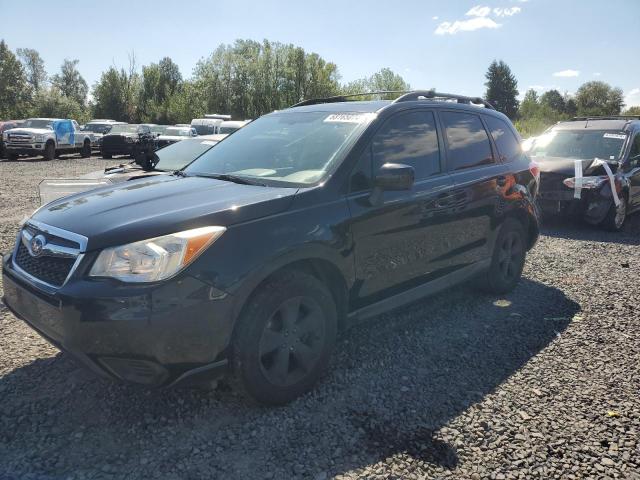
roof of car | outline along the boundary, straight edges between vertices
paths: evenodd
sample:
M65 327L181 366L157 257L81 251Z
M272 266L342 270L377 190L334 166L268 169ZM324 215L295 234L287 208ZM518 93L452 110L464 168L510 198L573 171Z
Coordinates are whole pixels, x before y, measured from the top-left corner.
M633 126L640 127L640 119L636 119L627 117L614 118L616 117L600 118L595 117L591 118L583 118L559 122L551 128L554 130L617 130L619 131L626 130Z

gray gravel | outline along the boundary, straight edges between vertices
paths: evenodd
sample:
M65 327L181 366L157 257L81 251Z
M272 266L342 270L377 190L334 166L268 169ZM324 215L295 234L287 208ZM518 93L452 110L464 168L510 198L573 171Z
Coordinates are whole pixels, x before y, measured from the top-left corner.
M197 390L150 391L97 380L0 307L0 478L38 479L59 478L154 478L297 479L540 478L640 478L640 314L637 307L640 294L640 218L634 218L622 234L605 233L580 224L548 226L528 259L523 280L514 292L501 298L477 293L466 285L351 329L341 340L329 375L314 392L283 408L260 408L248 404L223 385L212 394ZM18 221L36 207L35 187L44 176L75 176L115 162L71 158L49 162L0 162L0 251L9 251L14 241Z

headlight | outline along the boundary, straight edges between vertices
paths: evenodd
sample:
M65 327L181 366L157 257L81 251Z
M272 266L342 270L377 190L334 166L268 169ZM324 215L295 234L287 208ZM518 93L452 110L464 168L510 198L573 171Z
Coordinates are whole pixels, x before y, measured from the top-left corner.
M45 135L35 135L34 140L36 142L44 142L45 140Z
M219 226L210 226L176 233L115 247L105 249L100 253L88 275L98 277L111 277L127 282L152 282L166 279L174 275L184 268L225 232L226 228Z
M579 188L588 189L593 189L598 188L609 180L607 176L588 176L579 178L577 182L575 177L567 178L563 182L567 187L571 188L575 188L577 183Z

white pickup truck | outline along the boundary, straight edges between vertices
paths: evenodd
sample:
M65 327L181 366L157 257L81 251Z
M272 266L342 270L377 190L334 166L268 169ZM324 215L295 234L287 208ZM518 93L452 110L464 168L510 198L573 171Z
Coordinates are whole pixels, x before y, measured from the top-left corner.
M3 140L8 160L16 160L20 155L37 156L42 156L47 160L52 160L59 154L80 152L83 158L90 157L92 137L90 133L81 131L76 120L44 118L33 118L27 120L18 128L6 130L3 134Z

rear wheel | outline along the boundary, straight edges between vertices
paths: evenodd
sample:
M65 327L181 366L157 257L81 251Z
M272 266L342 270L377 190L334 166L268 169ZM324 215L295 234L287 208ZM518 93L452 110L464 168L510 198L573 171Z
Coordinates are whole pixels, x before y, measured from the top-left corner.
M626 220L627 214L627 201L625 196L620 197L620 202L617 207L612 200L612 204L607 215L601 224L602 227L607 230L617 232L621 230L624 226Z
M311 389L326 369L334 346L337 329L337 316L335 303L328 289L315 277L299 271L289 271L265 283L252 297L241 316L234 336L232 356L235 386L257 402L274 405L284 404L303 394Z
M522 273L526 256L526 240L524 229L519 221L511 218L506 219L501 228L495 243L490 267L481 278L481 282L480 287L484 290L491 293L506 293L514 289L519 281Z
M80 153L82 158L89 158L91 155L91 145L89 141L85 141L82 148Z
M50 161L54 159L56 155L55 145L51 142L46 144L45 148L44 155L43 154L44 159Z

